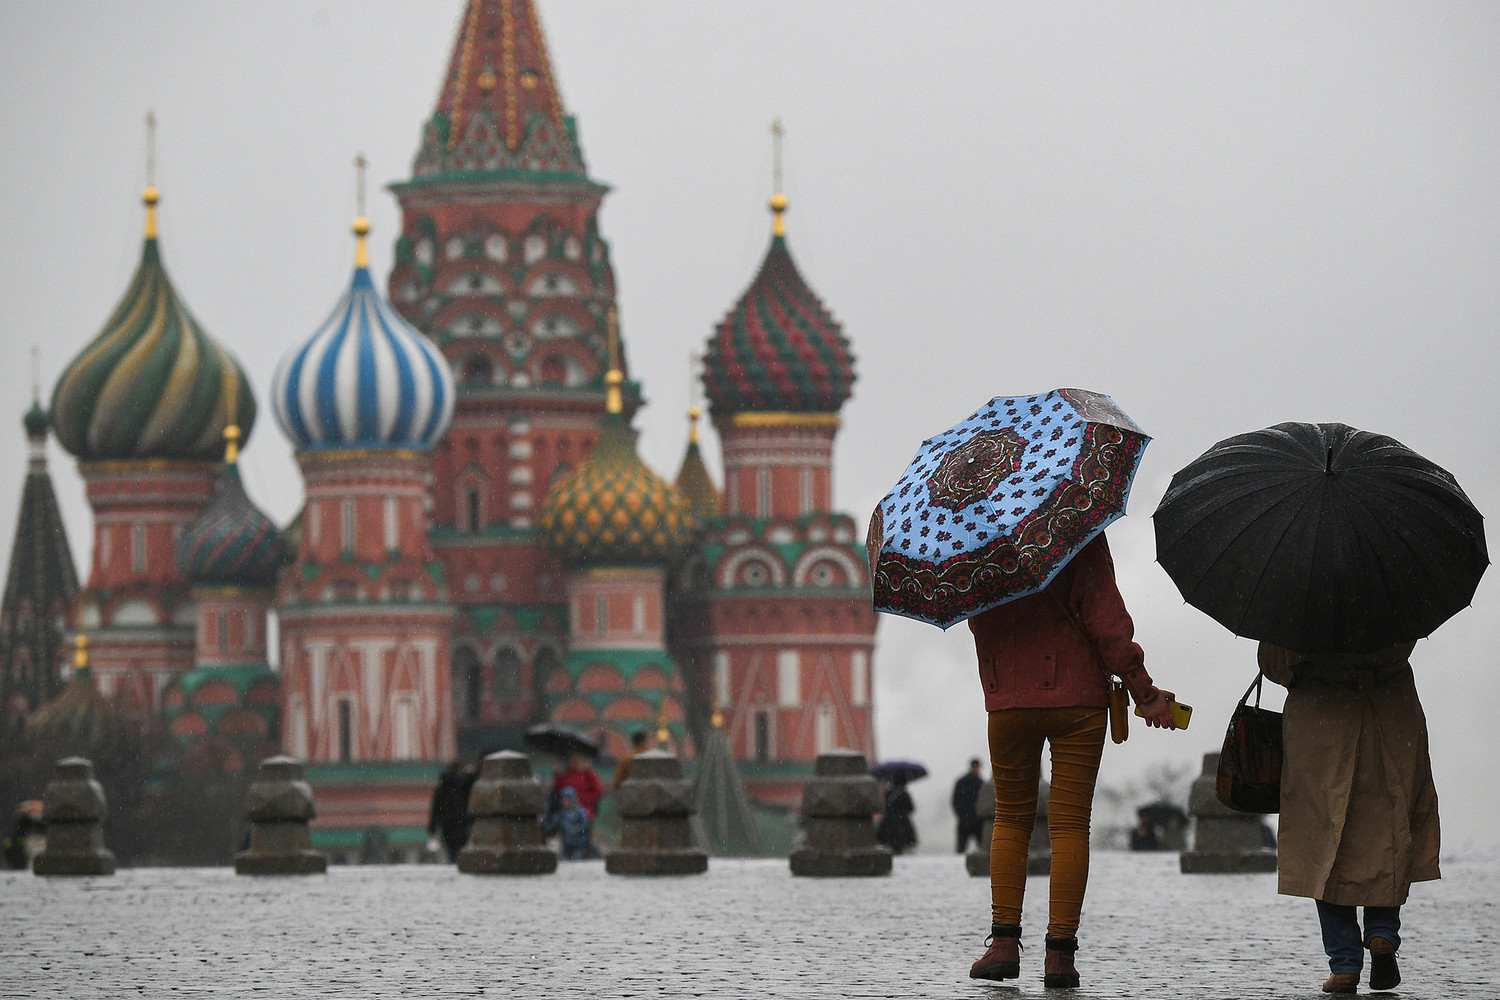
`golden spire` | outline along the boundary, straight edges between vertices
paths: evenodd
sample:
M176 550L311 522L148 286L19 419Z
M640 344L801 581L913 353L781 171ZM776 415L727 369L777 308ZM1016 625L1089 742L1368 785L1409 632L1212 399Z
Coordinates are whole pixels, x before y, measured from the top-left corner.
M657 720L657 739L659 744L666 745L670 743L671 735L668 724L665 696L659 708Z
M157 239L158 232L156 206L160 196L154 180L155 146L155 133L156 123L154 111L148 111L146 118L147 140L147 185L141 198L146 206L145 238L149 239Z
M711 722L712 727L716 729L722 728L724 724L724 719L721 705L716 699L713 703L712 707Z
M784 214L788 206L788 201L782 190L782 142L783 128L779 119L774 119L771 129L773 138L773 186L774 192L768 204L774 216L773 227L773 236L778 237L785 237Z
M616 306L611 305L608 314L608 335L609 369L605 378L607 388L606 409L607 413L617 415L624 412L620 385L623 381L623 375L620 369L617 314Z
M689 368L690 372L689 385L690 406L687 412L690 422L690 432L689 441L690 445L697 445L699 441L698 421L701 415L701 410L698 400L698 366L702 357L690 351L689 356Z
M224 429L225 447L225 465L232 465L237 463L240 445L241 433L239 426L232 423Z
M362 152L355 157L357 214L352 227L357 238L356 251L356 268L367 269L369 264L367 237L371 224L365 214L365 179L366 161Z
M75 670L81 670L89 668L88 638L85 632L79 631L75 642L74 665Z

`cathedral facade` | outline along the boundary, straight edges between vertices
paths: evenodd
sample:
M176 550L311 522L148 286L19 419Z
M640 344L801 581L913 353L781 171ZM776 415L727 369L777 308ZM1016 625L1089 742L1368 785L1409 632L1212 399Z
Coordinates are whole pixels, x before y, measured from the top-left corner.
M28 415L28 433L48 416L62 446L78 458L95 522L92 570L76 601L62 580L69 635L86 634L100 691L141 718L166 724L186 747L215 740L250 764L269 746L304 759L318 796L321 845L335 850L374 826L398 845L422 839L427 793L441 763L521 743L530 724L572 725L620 756L642 729L689 758L718 724L756 800L790 808L819 751L848 745L873 757L874 617L861 533L833 501L835 435L855 378L848 340L793 263L783 221L785 197L772 197L772 240L760 269L703 346L703 386L722 454L723 487L707 473L694 409L689 444L674 482L647 468L637 454L632 419L642 399L616 318L614 273L598 216L607 187L588 176L575 120L565 112L532 0L467 0L435 111L424 125L410 178L391 186L403 213L385 296L367 269L367 222L357 219L354 274L326 323L288 351L270 382L270 410L295 449L306 501L295 523L279 530L245 496L234 461L257 416L249 378L182 306L160 261L151 188L142 266L113 317L60 377L49 414ZM266 609L280 622L276 669L266 650Z

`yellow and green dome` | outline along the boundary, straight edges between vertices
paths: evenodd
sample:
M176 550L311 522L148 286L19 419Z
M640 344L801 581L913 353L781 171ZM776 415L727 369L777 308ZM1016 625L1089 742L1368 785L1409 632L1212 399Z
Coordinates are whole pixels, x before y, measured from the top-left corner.
M616 412L605 418L600 437L584 463L550 490L541 510L540 525L550 551L569 567L665 565L675 560L697 526L679 491L648 468L636 453L634 434Z
M248 378L233 357L206 334L179 299L163 267L155 233L155 188L147 191L147 234L139 267L127 291L101 332L65 369L54 391L50 413L59 444L82 460L137 459L221 459L224 427L237 423L247 440L255 418L256 407Z

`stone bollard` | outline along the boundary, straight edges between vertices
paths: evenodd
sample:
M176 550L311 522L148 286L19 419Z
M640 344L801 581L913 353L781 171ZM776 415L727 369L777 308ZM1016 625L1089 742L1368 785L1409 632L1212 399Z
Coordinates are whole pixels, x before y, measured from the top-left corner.
M660 749L637 754L632 760L629 776L617 792L617 807L622 819L620 846L606 855L605 868L609 874L634 875L702 874L708 867L707 853L692 846L690 816L695 812L691 783L682 778L681 764L675 755Z
M888 848L875 842L873 816L880 803L879 789L863 754L850 750L835 750L818 756L813 776L804 787L802 807L806 836L805 845L792 853L789 860L793 876L833 877L890 875L892 869L892 855Z
M327 857L312 849L308 823L316 815L311 787L304 779L302 762L287 756L274 756L261 761L255 779L250 786L247 797L247 818L251 824L249 849L235 856L235 872L242 875L310 874L326 872Z
M468 808L473 820L469 841L458 855L457 867L460 872L472 874L547 874L557 871L558 857L542 840L541 819L546 810L547 791L533 775L528 755L508 750L487 755L470 795Z
M43 799L43 821L46 826L46 847L33 860L32 870L38 875L113 875L116 867L114 855L104 846L102 822L107 813L106 800L101 786L96 779L91 761L80 757L69 757L56 762L52 779L45 788Z
M1051 850L1048 823L1048 806L1050 795L1050 785L1043 779L1039 785L1037 813L1028 847L1027 872L1029 876L1049 875L1051 871ZM990 820L985 825L985 834L982 839L982 848L971 851L965 857L966 869L969 875L977 877L990 877L990 838L994 821ZM993 814L993 784L989 789L990 811Z
M1215 795L1215 783L1220 753L1205 753L1202 774L1195 780L1190 793L1188 811L1195 820L1194 848L1179 855L1181 873L1240 873L1273 872L1277 870L1277 851L1262 845L1262 817L1253 814L1238 812L1222 804Z

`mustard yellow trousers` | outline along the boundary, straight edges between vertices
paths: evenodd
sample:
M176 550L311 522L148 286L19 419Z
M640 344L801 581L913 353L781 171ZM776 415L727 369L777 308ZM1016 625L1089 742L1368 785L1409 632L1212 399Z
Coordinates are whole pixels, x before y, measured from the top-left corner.
M991 849L992 920L994 924L1019 925L1027 874L1027 851L1037 812L1041 757L1044 742L1051 747L1051 784L1048 817L1052 856L1048 937L1065 938L1076 936L1088 877L1091 808L1107 723L1105 708L1074 707L1070 708L1017 708L988 712L988 735L995 792L995 817Z

